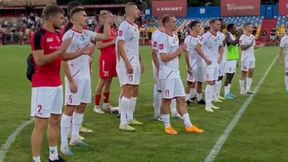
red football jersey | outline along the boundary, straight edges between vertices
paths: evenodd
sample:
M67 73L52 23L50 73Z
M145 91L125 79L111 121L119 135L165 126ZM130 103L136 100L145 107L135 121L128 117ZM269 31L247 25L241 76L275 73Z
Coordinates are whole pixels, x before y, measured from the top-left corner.
M115 44L111 45L105 48L103 48L99 51L101 51L99 59L105 60L107 61L116 62L116 57ZM111 31L111 35L109 39L101 41L104 43L106 43L114 40L115 38L115 34L116 36L115 30L111 30L113 29L109 30Z
M61 57L59 57L54 60L48 64L41 66L39 66L35 65L35 73L33 74L32 81L32 87L56 87L61 85L60 73L61 63ZM50 32L44 29L40 29L40 30L36 32L33 36L31 41L31 45L32 51L41 50L42 50L44 55L48 55L54 52L60 48L62 42L60 33L54 32Z

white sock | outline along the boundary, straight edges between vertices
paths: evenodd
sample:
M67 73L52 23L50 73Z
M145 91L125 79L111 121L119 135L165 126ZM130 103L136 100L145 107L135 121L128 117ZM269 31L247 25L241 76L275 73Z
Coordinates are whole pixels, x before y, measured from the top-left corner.
M190 98L190 94L187 94L186 92L185 101L188 101Z
M161 90L157 90L156 93L156 95L154 99L154 117L158 117L162 114L160 112L162 99L162 95Z
M121 99L120 106L120 114L121 112L120 121L120 125L127 125L128 123L127 118L128 110L129 112L130 99L123 96Z
M129 106L128 115L127 113L127 118L128 122L133 120L134 118L134 113L136 105L137 97L131 97L130 101L128 102L130 102Z
M80 114L75 112L73 113L72 124L72 138L71 138L72 140L80 138L79 137L79 133L82 122L83 122L84 114Z
M221 81L216 81L218 82L217 89L217 95L218 97L221 96L221 91L222 85L222 81L220 80Z
M202 93L198 93L196 94L197 98L197 102L198 101L202 100Z
M170 115L168 114L162 114L161 117L162 122L163 121L165 128L167 128L171 127L170 120Z
M231 93L231 84L232 83L228 84L227 89L228 89L228 93Z
M207 108L211 107L213 98L213 93L212 95L214 86L207 84L206 88L205 89L205 96L206 106Z
M121 114L121 109L120 111L121 105L120 107L121 101L121 97L119 95L118 102L119 111Z
M190 98L192 98L196 96L196 88L194 87L195 88L191 88L190 91Z
M229 86L224 86L224 96L228 95L229 93Z
M171 112L173 115L174 115L178 114L176 106L176 99L172 99L170 106Z
M72 136L72 117L71 117L69 126L68 137L70 135L71 138Z
M190 118L188 113L185 113L182 117L182 118L184 122L185 127L188 128L192 127L192 122L191 124Z
M49 146L49 159L52 160L58 160L59 158L58 157L58 153L57 146Z
M288 91L288 76L286 74L285 78L285 82L287 93Z
M245 92L245 84L244 80L239 80L240 90L240 92Z
M72 117L70 116L65 115L67 114L62 114L61 123L60 122L61 136L61 144L68 146L68 136L70 132L70 128L71 122Z
M153 93L153 100L154 114L155 112L155 106L157 103L156 104L157 91L156 84L154 84Z
M217 82L216 80L215 85L213 85L212 92L212 100L217 99L218 98L217 91L218 90L217 86Z
M34 157L33 155L33 162L41 162L40 156Z
M252 80L253 82L252 78L247 77L246 82L246 92L250 91L251 86L252 84Z

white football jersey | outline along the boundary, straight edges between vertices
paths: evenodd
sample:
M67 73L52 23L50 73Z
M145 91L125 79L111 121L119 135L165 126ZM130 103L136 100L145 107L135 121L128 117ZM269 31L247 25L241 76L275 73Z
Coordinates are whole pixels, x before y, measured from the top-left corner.
M193 67L194 66L203 64L203 60L204 61L199 55L196 51L195 48L199 43L200 45L200 38L202 37L198 36L196 37L189 35L185 38L184 42L187 46L187 47L186 51L188 52L189 62L192 69Z
M125 42L125 50L128 58L131 64L140 64L139 57L139 42L140 34L138 28L139 27L135 24L132 24L125 20L120 25L118 29L118 33L117 42L121 40ZM125 65L125 63L118 53L118 50L116 46L117 60L117 64Z
M287 57L288 55L288 35L286 35L281 39L280 43L280 47L283 48L284 48L284 52Z
M177 35L173 34L174 35L170 35L164 32L159 35L159 57L161 57L161 54L169 54L167 55L174 53L179 47L179 40ZM180 78L179 65L179 61L178 57L174 58L174 59L167 62L163 62L160 58L159 64L160 68L159 69L159 79L165 79Z
M71 53L75 52L81 48L84 48L88 46L91 42L95 40L97 33L87 30L83 30L82 33L79 32L72 29L69 29L64 35L62 39L63 41L67 39L72 38L71 42L66 51L69 53ZM71 74L73 77L86 76L90 76L90 65L89 61L90 57L89 55L82 55L72 60L69 60L68 63Z
M216 35L215 35L208 31L201 37L201 39L200 43L202 44L203 48L203 50L206 56L212 63L213 64L217 64L217 60L219 56L219 47L222 46L223 46L223 42L221 36L220 36L218 31Z
M246 46L251 44L252 43L254 44L249 48L245 50L242 50L242 55L241 59L242 61L247 59L251 60L255 60L254 50L255 48L256 43L255 40L255 36L251 34L250 36L249 36L245 34L244 34L240 37L239 41L241 42L238 44Z

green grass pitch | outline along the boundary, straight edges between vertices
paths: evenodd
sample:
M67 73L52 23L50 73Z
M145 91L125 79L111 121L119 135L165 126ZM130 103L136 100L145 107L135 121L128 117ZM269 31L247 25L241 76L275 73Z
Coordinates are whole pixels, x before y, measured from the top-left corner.
M71 162L95 162L99 161L108 162L184 162L200 162L204 160L217 140L248 96L240 96L238 83L239 73L239 67L232 85L232 92L239 96L234 100L218 104L222 109L212 113L205 112L203 107L195 104L188 108L192 122L201 128L205 129L206 133L201 135L184 133L182 120L172 119L172 123L175 129L179 131L179 135L175 136L169 136L164 133L162 123L152 120L153 114L152 102L153 98L153 84L150 47L142 47L141 53L145 63L145 72L142 77L139 95L136 110L136 118L140 121L145 122L144 126L136 127L137 131L133 133L118 131L119 119L112 115L107 114L101 115L92 112L92 104L86 109L84 125L89 128L93 129L95 133L87 134L83 134L86 142L91 145L88 147L71 147L74 153L74 157L64 157ZM215 161L220 162L280 162L288 161L288 97L285 91L284 84L284 68L278 61L273 67L260 89L237 125L230 135ZM26 62L26 58L30 51L30 46L16 46L0 46L0 91L1 89L0 98L0 144L3 145L7 138L21 123L30 119L30 101L31 89L29 81L25 78ZM32 124L22 131L8 152L4 162L30 162L31 158L30 137L33 126ZM252 89L256 86L259 81L272 61L278 54L279 49L275 47L265 47L257 50L256 55L256 69L254 77ZM114 79L111 91L111 105L118 105L119 84L118 79ZM93 88L95 88L98 77L98 60L99 51L94 53L93 74ZM45 137L42 152L42 161L46 161L48 156L47 141ZM185 69L185 63L183 57L180 62L182 79L186 78Z

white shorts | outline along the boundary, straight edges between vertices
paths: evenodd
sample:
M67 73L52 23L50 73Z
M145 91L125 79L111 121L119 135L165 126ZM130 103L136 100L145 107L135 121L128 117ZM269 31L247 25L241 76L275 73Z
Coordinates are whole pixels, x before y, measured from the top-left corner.
M206 66L205 76L206 74L205 80L208 81L213 81L218 80L219 69L219 65L217 64L214 64L210 65Z
M204 82L205 78L204 77L205 71L205 67L201 66L196 66L196 67L192 69L192 74L188 73L187 72L187 76L186 80L189 82L197 82L195 81L200 82Z
M219 66L219 68L218 73L219 71L218 76L224 76L225 72L225 70L226 62L222 62Z
M227 61L225 65L225 73L231 74L236 73L237 65L237 60L233 60L231 61Z
M172 79L161 79L162 98L167 99L172 99L178 97L184 97L185 95L184 87L182 82L181 78L174 78Z
M187 71L187 76L186 80L189 82L195 82L196 81L194 76L192 71L192 73L188 73Z
M62 86L57 86L59 87L38 87L32 88L31 105L31 116L34 117L45 118L49 118L51 114L60 115L62 114L63 102L63 90Z
M82 103L91 103L91 78L89 77L81 77L77 78L74 78L74 80L76 83L77 87L77 91L76 93L72 93L70 89L69 82L66 77L65 80L65 105L77 106L81 104Z
M124 85L138 85L140 84L141 74L141 69L140 64L136 64L138 65L132 65L133 69L133 74L129 74L128 75L127 70L125 66L118 65L116 70L118 75L119 81L121 88Z
M254 69L256 67L255 64L255 60L247 59L242 61L241 62L241 71L246 71L246 72L250 69Z

